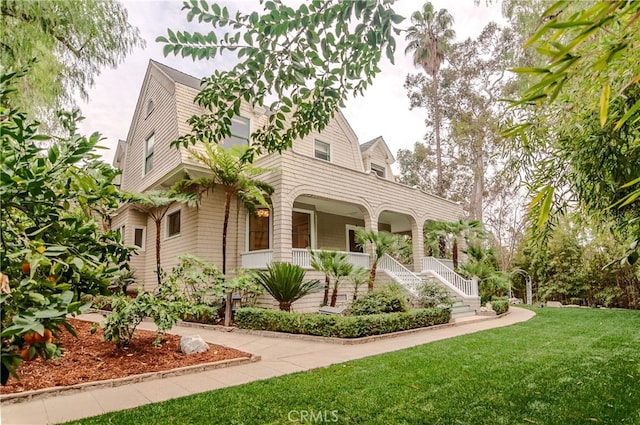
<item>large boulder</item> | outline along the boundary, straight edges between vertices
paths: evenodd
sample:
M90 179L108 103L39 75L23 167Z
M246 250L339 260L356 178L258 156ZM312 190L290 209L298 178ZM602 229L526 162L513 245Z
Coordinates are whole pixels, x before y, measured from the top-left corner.
M191 336L182 336L180 343L181 351L185 354L193 354L205 352L209 349L209 345L198 335Z

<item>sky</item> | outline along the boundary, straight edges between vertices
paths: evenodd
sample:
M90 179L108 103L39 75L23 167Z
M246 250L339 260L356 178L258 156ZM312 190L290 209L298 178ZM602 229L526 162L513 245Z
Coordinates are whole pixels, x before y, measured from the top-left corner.
M154 42L157 36L166 35L167 28L174 30L211 31L206 25L194 29L186 20L186 13L181 11L182 1L132 0L123 2L129 13L129 22L138 28L146 42L146 48L137 48L115 69L105 69L95 80L95 84L89 91L89 101L77 100L85 119L80 126L83 133L88 134L98 131L104 138L101 145L109 149L101 152L104 160L111 164L118 139L126 139L149 60L155 60L199 78L210 75L216 69L231 69L230 58L226 56L207 61L193 61L192 59L172 56L164 57L162 53L163 44ZM415 143L422 140L426 131L424 120L428 113L425 109L410 110L407 96L403 85L407 74L421 72L413 64L410 56L403 54L407 43L398 35L394 66L384 58L380 66L382 71L362 96L348 101L343 112L361 144L381 135L394 155L401 149L412 149ZM445 8L454 16L454 29L458 41L477 36L485 25L492 21L502 22L499 1L494 1L488 5L483 1L476 6L474 0L432 0L436 9ZM420 0L397 0L393 7L396 12L408 18L399 25L402 29L410 26L409 16L424 3ZM258 0L238 0L229 2L217 1L222 5L226 4L232 9L248 12L261 9ZM287 5L293 2L284 0Z

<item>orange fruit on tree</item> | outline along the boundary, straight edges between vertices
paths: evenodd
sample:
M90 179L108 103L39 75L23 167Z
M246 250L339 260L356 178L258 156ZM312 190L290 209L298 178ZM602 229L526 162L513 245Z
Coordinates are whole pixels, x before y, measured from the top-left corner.
M20 351L20 356L23 360L27 361L30 360L29 351L29 346L27 346Z
M53 341L53 337L52 332L50 329L46 329L44 330L44 334L43 336L44 342L50 343Z
M30 274L31 268L30 269L30 264L25 262L26 263L23 263L21 267L24 274Z
M49 280L51 282L55 283L56 281L56 277L54 276L48 276L47 280Z
M28 333L24 335L24 340L26 344L30 345L34 343L35 341L34 333Z
M43 337L45 336L40 334L36 332L34 334L34 343L39 343L44 342L45 338Z

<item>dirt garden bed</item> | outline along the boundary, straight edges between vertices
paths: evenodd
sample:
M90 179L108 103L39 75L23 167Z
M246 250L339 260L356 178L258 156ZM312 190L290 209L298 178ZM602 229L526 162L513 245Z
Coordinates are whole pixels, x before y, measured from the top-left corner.
M60 360L43 362L40 358L23 362L18 370L20 381L11 377L7 385L0 388L0 394L9 394L52 387L67 386L89 382L121 378L144 373L165 371L177 368L234 359L251 357L251 354L212 344L206 353L183 355L180 350L180 336L164 335L161 347L156 347L151 343L158 335L154 332L137 330L130 347L126 349L119 349L112 343L104 341L101 328L92 336L90 332L91 323L73 319L69 321L76 330L77 339L64 330L57 339L62 345L64 353Z

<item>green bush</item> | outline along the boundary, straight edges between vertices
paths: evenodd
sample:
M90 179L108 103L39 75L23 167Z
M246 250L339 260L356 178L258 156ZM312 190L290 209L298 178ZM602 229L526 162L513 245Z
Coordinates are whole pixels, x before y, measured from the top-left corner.
M492 303L491 304L492 308L496 313L498 315L505 313L509 310L509 304L507 300L501 299L495 299L490 302Z
M450 321L451 312L450 308L436 308L412 310L407 312L357 316L346 316L313 314L291 313L282 311L253 308L243 308L236 311L235 319L237 326L242 329L262 330L329 337L352 338L383 334L447 323Z
M403 312L408 310L407 301L402 289L396 285L390 284L374 292L370 292L354 301L350 308L351 315L356 316L378 314L384 313Z
M427 279L422 285L419 290L418 300L423 307L428 308L443 306L452 306L454 302L449 293L445 288L435 282Z

